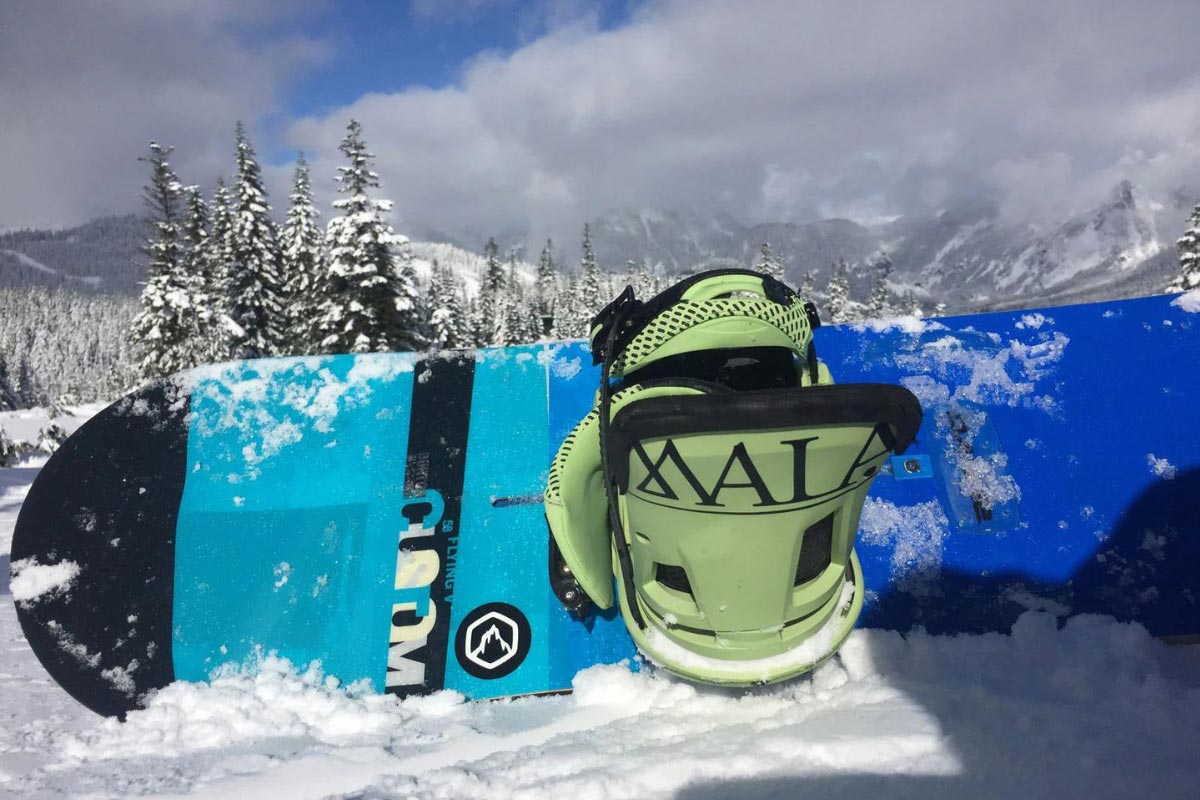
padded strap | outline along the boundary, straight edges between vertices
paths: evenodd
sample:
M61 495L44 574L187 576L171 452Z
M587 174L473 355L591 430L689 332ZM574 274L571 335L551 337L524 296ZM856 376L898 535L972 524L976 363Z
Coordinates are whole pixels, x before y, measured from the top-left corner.
M893 385L864 383L821 386L792 389L649 397L623 407L615 413L607 433L608 459L617 486L623 493L628 488L629 454L635 442L648 438L687 434L770 429L803 428L856 423L886 423L894 441L884 443L895 453L903 453L914 440L922 418L921 407L916 397L905 388Z
M627 287L620 295L593 318L590 329L594 365L601 364L608 355L610 363L615 363L627 344L665 309L680 302L689 291L699 282L716 277L729 276L743 276L761 285L764 297L783 305L789 305L799 299L795 292L785 284L769 276L748 269L720 269L699 273L679 282L647 301L637 301L631 287ZM813 331L821 325L813 303L805 303L804 308ZM614 323L618 323L620 328L612 338L611 345L609 339Z

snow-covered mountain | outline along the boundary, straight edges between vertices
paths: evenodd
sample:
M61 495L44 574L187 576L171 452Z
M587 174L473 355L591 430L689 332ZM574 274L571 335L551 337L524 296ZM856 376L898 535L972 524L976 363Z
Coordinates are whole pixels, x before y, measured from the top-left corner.
M946 303L952 309L1008 307L1136 295L1162 290L1178 263L1173 244L1179 230L1161 235L1155 217L1160 208L1145 198L1126 180L1117 185L1105 203L1056 225L1038 227L1007 224L996 207L982 202L948 210L930 219L900 219L881 231L896 268L894 280L915 287L921 295Z
M1162 291L1178 268L1175 242L1191 209L1191 199L1179 193L1168 198L1150 198L1129 181L1121 181L1097 207L1066 219L1021 225L1006 220L996 203L979 199L957 202L934 215L906 217L883 223L833 219L804 223L784 222L744 223L725 213L675 209L616 209L590 222L594 253L603 268L622 274L630 260L665 275L681 275L707 268L754 265L764 241L783 262L788 280L797 286L810 271L820 294L836 261L844 259L851 264L852 295L865 298L874 277L863 265L881 249L889 255L895 267L890 283L897 294L912 290L926 305L943 302L951 312L1075 302L1142 295ZM135 294L143 272L136 264L142 229L136 216L105 218L64 231L25 231L0 235L0 286L67 283L112 292ZM482 269L482 232L400 223L396 229L412 238L419 276L426 278L433 259L452 265L473 292ZM542 246L517 230L496 237L504 259L516 255L524 282L533 281L532 261ZM555 257L561 270L578 269L579 242L559 240Z
M905 217L883 224L863 224L841 218L808 223L768 223L746 226L726 215L673 212L649 209L613 211L592 223L593 245L603 266L619 272L627 260L641 261L665 274L681 274L704 268L756 264L764 241L783 262L788 280L799 285L805 273L813 272L818 290L827 282L833 264L843 258L852 265L852 294L865 295L873 279L864 265L878 251L886 251L895 266L891 281L896 292L912 290L926 303L944 302L951 312L1134 296L1161 291L1178 267L1173 241L1180 235L1190 205L1177 198L1166 205L1144 196L1130 181L1121 181L1101 205L1065 220L1034 226L1007 222L996 204L985 200L963 201L933 216Z

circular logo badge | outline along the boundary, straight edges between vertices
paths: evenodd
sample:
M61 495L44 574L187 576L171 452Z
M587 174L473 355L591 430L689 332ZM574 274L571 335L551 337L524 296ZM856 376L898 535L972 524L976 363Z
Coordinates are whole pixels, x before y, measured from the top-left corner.
M531 631L527 618L519 609L509 604L496 602L482 605L468 613L458 628L455 640L455 654L460 664L467 673L480 679L493 679L505 676L516 670L525 659L530 649Z

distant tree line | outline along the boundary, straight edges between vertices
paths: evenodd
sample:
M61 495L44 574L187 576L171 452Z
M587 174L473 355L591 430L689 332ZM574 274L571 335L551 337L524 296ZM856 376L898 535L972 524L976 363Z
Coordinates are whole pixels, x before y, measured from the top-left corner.
M480 258L446 245L419 245L425 258L418 261L407 238L394 232L387 219L392 203L377 196L380 186L359 122L351 120L339 148L346 162L335 171L338 195L326 226L315 203L308 165L301 155L296 164L286 215L278 225L273 219L256 154L241 123L236 126L232 182L219 181L210 197L180 181L169 162L172 148L152 142L144 159L151 173L143 194L150 234L143 246L148 274L139 301L60 289L0 290L0 410L118 397L140 378L153 378L207 362L278 355L344 353L513 345L526 342L586 337L592 315L627 284L647 298L678 278L630 260L623 271L599 267L589 226L584 225L579 268L563 268L553 242L547 240L535 264L525 264L489 239ZM881 251L861 264L835 261L824 285L818 288L814 271L800 274L799 294L816 301L827 323L945 311L943 304L924 309L913 291L891 283L892 263ZM1200 289L1200 204L1179 243L1180 273L1168 291ZM763 242L754 267L781 280L786 278L783 262ZM859 287L870 276L870 292L853 298L851 275Z

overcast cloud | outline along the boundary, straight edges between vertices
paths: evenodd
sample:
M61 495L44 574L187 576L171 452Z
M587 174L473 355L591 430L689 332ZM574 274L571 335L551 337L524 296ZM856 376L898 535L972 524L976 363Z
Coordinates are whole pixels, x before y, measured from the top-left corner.
M272 124L284 86L329 55L327 45L299 35L273 36L250 47L232 32L255 30L270 24L277 7L263 0L146 1L68 2L14 0L0 5L0 229L77 223L101 214L135 210L147 170L137 163L152 138L177 147L173 162L184 180L211 184L219 174L229 172L233 149L233 126L238 117L246 120L252 131ZM289 16L303 14L305 2L288 2Z
M266 131L310 155L317 184L328 190L346 121L359 118L399 220L494 231L515 225L556 233L615 206L719 207L750 221L839 215L866 218L937 208L958 193L992 189L1011 220L1038 222L1092 206L1125 176L1157 195L1200 187L1200 23L1193 2L859 2L836 4L788 0L666 0L645 4L622 29L599 32L586 15L557 26L510 55L480 54L455 87L367 95L320 118L275 121ZM41 12L0 29L0 226L79 219L102 210L123 210L143 177L128 164L152 134L178 146L181 168L202 181L226 166L232 121L258 105L271 108L288 76L321 60L324 45L298 37L280 38L268 49L250 51L228 34L232 10L110 14L87 10L86 28ZM181 13L195 29L160 46L147 42L146 27L174 25ZM39 59L35 49L53 46L63 57ZM481 2L464 2L455 14L471 13Z

